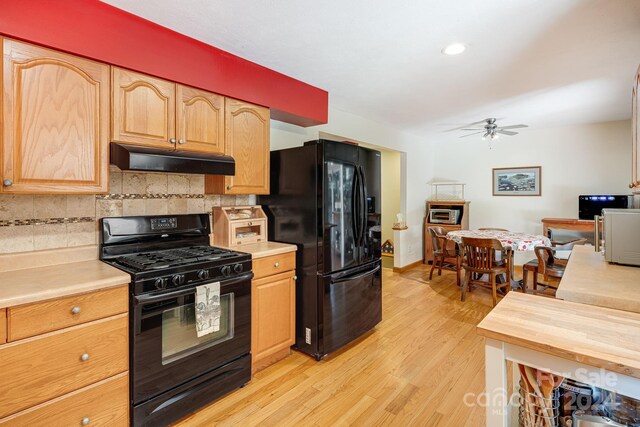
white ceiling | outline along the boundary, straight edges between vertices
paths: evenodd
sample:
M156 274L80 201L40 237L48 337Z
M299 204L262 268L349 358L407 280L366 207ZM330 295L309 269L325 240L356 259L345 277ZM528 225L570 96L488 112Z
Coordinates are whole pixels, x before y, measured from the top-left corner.
M537 127L628 119L630 115L631 84L640 60L640 0L408 0L395 2L386 0L232 0L103 0L108 3L174 30L328 91L332 107L418 134L437 132L489 117L502 117L501 125L524 123ZM440 50L451 42L462 42L468 46L466 53L452 57L442 55Z

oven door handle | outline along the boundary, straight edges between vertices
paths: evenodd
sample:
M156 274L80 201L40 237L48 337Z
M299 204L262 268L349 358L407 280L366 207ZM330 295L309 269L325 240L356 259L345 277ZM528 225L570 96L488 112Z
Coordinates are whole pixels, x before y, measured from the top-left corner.
M182 289L180 289L175 291L152 295L141 295L135 296L135 301L136 305L153 303L177 297L194 293L194 292L198 285ZM244 281L253 279L254 273L250 272L228 279L221 280L220 285L221 287L235 284ZM205 282L208 283L216 283L214 282Z

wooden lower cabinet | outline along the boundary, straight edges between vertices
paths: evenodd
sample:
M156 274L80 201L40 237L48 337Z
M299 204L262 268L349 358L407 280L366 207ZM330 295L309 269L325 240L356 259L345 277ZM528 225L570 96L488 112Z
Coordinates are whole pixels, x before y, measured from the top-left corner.
M0 373L2 380L0 391L0 426L9 425L49 426L98 425L113 426L128 425L129 391L128 375L129 363L129 327L127 298L128 284L111 289L92 292L25 305L0 309L0 320L6 313L10 341L6 344L0 335Z
M28 426L32 427L73 426L127 426L129 421L129 403L128 398L129 382L128 373L123 373L107 379L18 413L0 420L0 427L17 427Z
M283 358L290 354L290 347L295 343L295 261L293 267L280 273L259 277L266 270L257 268L258 278L252 281L252 374ZM294 253L287 253L285 257L279 255L256 259L253 265L280 263L280 259L294 258Z

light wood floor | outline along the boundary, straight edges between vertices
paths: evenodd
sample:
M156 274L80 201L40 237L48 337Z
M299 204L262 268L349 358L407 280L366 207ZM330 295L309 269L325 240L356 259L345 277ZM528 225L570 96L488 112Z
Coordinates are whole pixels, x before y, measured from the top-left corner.
M383 320L374 331L347 348L319 362L298 352L256 374L250 383L182 421L180 427L223 425L258 426L342 426L352 425L371 426L484 426L484 407L465 407L462 399L467 392L480 393L484 390L484 355L483 340L475 333L475 326L491 309L490 290L477 289L469 293L465 302L460 302L454 275L448 271L428 282L428 267L421 266L399 274L385 268L383 275Z

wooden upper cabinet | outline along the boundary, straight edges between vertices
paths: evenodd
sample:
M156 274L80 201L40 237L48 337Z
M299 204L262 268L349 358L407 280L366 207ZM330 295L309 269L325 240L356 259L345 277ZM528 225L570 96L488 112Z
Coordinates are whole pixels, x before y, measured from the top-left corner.
M171 82L112 66L112 113L111 118L112 130L111 141L169 149L174 148L176 139L175 124L175 84Z
M220 154L224 154L224 97L219 95L186 86L176 85L176 96L177 100L176 115L178 149Z
M225 98L225 154L232 156L235 160L236 169L235 176L207 175L205 181L205 192L216 194L269 194L270 126L270 114L269 109L233 99Z
M2 39L3 57L2 83L3 103L1 180L0 191L15 193L102 193L108 190L109 66L104 64L9 39Z

